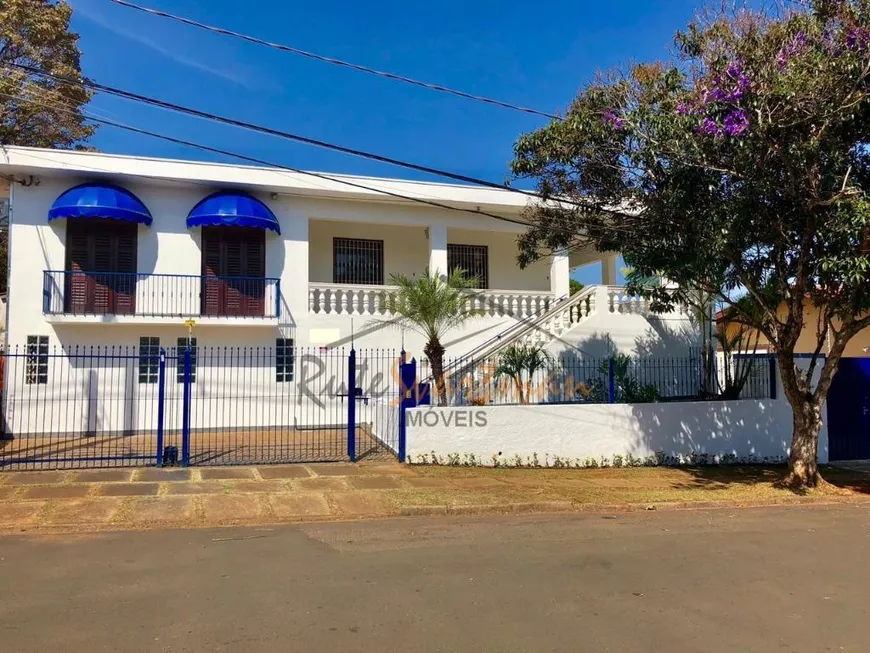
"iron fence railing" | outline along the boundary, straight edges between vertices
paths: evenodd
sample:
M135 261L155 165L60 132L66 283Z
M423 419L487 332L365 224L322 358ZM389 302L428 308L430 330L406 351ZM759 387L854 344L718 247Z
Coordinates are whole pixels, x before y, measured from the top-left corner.
M281 281L277 278L260 277L133 273L87 272L66 270L44 271L43 288L43 312L48 315L127 315L157 317L198 317L203 316L257 318L276 318L282 315Z
M573 403L642 403L664 401L694 401L720 398L715 378L705 381L701 359L697 356L658 358L565 356L546 359L530 373L528 369L516 369L501 355L484 358L449 358L444 360L444 393L447 405L475 405ZM738 398L755 399L775 398L776 376L767 357L752 362L753 373L749 375ZM430 361L422 361L420 379L430 385L433 404L441 403Z
M218 465L355 460L398 454L399 355L389 350L350 351L295 347L103 347L89 346L50 348L38 342L9 350L0 356L3 372L0 449L0 469L32 469L164 465Z

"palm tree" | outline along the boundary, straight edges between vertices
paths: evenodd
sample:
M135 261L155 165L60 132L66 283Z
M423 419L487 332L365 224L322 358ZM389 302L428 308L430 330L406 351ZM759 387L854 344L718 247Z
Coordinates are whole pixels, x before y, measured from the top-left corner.
M516 388L521 404L527 404L529 400L529 394L524 392L523 372L527 374L529 387L535 373L540 370L545 369L552 360L551 356L544 349L543 345L537 344L510 345L501 353L494 374L495 379L506 376L512 379Z
M446 333L452 329L460 326L469 319L482 315L482 311L471 308L466 293L468 289L476 287L476 279L466 277L464 271L457 269L448 276L430 275L428 270L420 277L409 277L399 274L391 275L392 283L399 288L389 294L388 305L394 317L392 321L396 324L412 329L423 335L426 341L423 351L430 363L440 405L447 405L447 394L444 378L443 358L446 351L442 341Z

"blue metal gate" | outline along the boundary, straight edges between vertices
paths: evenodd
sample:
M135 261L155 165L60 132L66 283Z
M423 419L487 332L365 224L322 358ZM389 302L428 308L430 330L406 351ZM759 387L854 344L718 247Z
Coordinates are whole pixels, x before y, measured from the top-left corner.
M845 358L840 361L838 371L834 377L827 401L827 411L829 446L829 457L831 461L863 460L870 459L870 358Z
M42 469L133 466L266 464L394 458L399 455L400 357L387 350L344 351L340 349L256 347L195 347L172 349L121 347L76 347L51 350L39 340L3 355L2 432L0 436L0 469Z

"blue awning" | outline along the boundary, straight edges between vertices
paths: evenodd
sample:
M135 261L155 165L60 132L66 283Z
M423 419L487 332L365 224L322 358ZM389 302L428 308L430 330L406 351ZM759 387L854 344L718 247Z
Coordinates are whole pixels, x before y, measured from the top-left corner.
M125 189L108 184L90 183L71 188L60 195L55 201L48 213L48 221L65 218L101 218L122 220L151 226L153 219L147 208L135 195Z
M271 230L280 235L280 227L277 219L271 210L262 202L247 194L230 191L223 191L212 194L200 201L189 213L186 223L188 227L211 225L222 225L252 227Z

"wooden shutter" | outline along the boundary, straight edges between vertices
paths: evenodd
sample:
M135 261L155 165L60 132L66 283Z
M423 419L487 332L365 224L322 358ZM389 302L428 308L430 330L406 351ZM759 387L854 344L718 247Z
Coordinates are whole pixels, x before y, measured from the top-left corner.
M106 219L73 219L67 225L66 268L69 272L66 279L66 311L76 314L135 314L136 259L138 229L136 224Z
M90 278L83 273L89 271L92 265L89 255L89 234L85 230L75 228L76 222L69 222L67 226L66 261L66 270L70 271L65 276L65 313L80 314L88 312L88 298L92 296L92 286L89 282Z
M217 230L213 227L205 227L202 231L202 282L203 286L201 299L202 305L202 315L219 316L221 308L222 282L218 278L221 273L220 267L221 263L221 242Z
M120 315L135 314L136 285L137 225L132 223L118 223L117 232L114 236L113 251L112 271L117 274L113 275L111 287L113 291L114 313Z
M262 230L236 227L203 227L202 265L204 278L203 315L238 316L263 316L265 308L265 235Z

